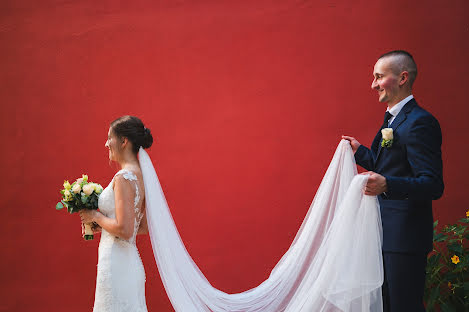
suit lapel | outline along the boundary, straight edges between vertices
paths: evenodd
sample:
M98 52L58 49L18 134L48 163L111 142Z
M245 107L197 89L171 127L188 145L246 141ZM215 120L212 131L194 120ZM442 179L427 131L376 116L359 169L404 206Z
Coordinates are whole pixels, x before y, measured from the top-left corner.
M416 104L416 103L415 99L411 99L401 110L398 114L393 121L389 127L393 129L393 133L395 133L398 127L406 120L407 116L408 113L413 109ZM377 162L381 153L382 148L381 143L382 139L381 134L381 129L377 135L378 136L379 134L379 141L377 154L376 158L376 162Z

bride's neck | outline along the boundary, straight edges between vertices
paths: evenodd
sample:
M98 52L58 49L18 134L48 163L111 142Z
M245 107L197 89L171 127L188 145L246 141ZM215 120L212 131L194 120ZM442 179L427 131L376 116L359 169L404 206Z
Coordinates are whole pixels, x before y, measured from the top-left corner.
M118 162L121 169L126 169L124 168L132 167L136 165L138 165L138 159L136 155L132 153L128 154L126 154L122 155L122 158Z

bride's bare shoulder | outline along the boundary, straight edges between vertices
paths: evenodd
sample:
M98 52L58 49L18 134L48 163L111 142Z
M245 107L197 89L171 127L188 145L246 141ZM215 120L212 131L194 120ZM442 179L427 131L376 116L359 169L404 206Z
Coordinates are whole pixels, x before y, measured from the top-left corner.
M136 166L132 166L132 167L125 168L116 173L115 177L121 176L121 178L130 181L136 181L141 189L143 186L143 176L140 167Z

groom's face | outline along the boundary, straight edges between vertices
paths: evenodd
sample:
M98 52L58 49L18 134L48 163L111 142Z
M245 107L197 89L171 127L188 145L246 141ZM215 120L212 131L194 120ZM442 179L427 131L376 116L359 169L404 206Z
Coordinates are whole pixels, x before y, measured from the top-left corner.
M375 65L373 74L374 78L372 83L371 88L377 90L380 103L388 103L388 105L392 105L398 103L399 83L399 77L394 73L392 65L394 65L391 58L382 58L377 61Z

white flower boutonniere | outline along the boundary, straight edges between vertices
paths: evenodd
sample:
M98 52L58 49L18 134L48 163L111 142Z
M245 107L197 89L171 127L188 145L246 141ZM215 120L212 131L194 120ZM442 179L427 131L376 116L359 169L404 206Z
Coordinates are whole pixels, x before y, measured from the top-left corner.
M382 139L381 146L384 147L389 148L392 146L393 142L393 129L391 128L385 128L381 130L383 141Z

